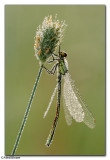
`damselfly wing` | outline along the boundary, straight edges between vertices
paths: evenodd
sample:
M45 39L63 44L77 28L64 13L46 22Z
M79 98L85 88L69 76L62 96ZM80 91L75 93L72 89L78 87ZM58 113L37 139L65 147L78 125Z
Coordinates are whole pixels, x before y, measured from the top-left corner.
M82 99L78 91L78 90L75 85L73 79L72 81L71 77L69 73L66 73L64 76L64 85L63 90L64 104L65 102L64 107L66 104L66 111L67 109L69 113L73 119L77 122L83 122L90 128L94 128L95 126L95 119L93 117L92 113L89 111L87 106ZM65 62L65 63L68 68L68 63L66 59ZM66 116L65 114L66 120L67 118L67 114ZM70 120L70 115L69 118ZM66 112L64 113L66 114ZM64 108L65 110L65 107Z

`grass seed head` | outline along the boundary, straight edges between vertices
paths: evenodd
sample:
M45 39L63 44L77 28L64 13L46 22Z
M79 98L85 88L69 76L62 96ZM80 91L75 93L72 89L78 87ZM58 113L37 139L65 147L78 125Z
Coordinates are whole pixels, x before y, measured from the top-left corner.
M36 57L42 62L40 63L44 63L48 58L49 56L50 58L51 54L55 52L57 47L58 47L61 42L63 37L63 33L66 26L65 21L61 21L61 23L57 18L57 17L56 15L54 20L52 19L52 15L49 16L44 18L44 22L43 20L42 25L39 25L36 32L35 42L34 46L35 52Z

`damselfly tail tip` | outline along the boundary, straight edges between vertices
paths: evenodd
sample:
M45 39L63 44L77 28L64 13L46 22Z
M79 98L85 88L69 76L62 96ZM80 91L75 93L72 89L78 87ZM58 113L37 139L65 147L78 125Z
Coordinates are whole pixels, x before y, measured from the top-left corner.
M50 143L48 142L47 141L45 145L47 146L45 147L50 147Z
M47 148L48 147L51 146L49 144L45 144Z

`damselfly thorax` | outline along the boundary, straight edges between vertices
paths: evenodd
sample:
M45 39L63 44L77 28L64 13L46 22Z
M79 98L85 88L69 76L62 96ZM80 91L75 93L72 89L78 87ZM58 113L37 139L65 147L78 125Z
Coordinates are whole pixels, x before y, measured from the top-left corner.
M63 56L63 52L61 52L61 59L60 57L58 66L59 68L59 73L60 71L61 75L65 75L65 72L66 74L68 70L65 63L64 58L64 57L68 56L67 55L65 52Z
M57 66L59 70L59 72L61 75L65 75L65 72L66 74L68 70L66 66L64 58L67 57L67 53L63 51L62 53L60 50L60 46L59 49L58 55L53 53L52 56L53 59L47 62L49 63L53 63L51 62L57 61L57 63L53 66L51 70L49 70L45 67L43 65L44 70L45 68L46 70L49 74L54 74L56 70Z

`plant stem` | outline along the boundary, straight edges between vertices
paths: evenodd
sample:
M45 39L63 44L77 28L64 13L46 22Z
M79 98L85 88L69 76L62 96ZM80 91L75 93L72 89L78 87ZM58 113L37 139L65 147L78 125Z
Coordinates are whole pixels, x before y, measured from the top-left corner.
M41 73L42 73L43 65L41 65L38 75L36 79L36 81L34 85L34 88L33 88L31 96L27 107L26 110L22 123L17 137L15 143L14 148L13 146L12 154L10 155L15 155L16 150L18 146L22 133L27 119L31 106L34 95L37 87L37 83L38 84Z

